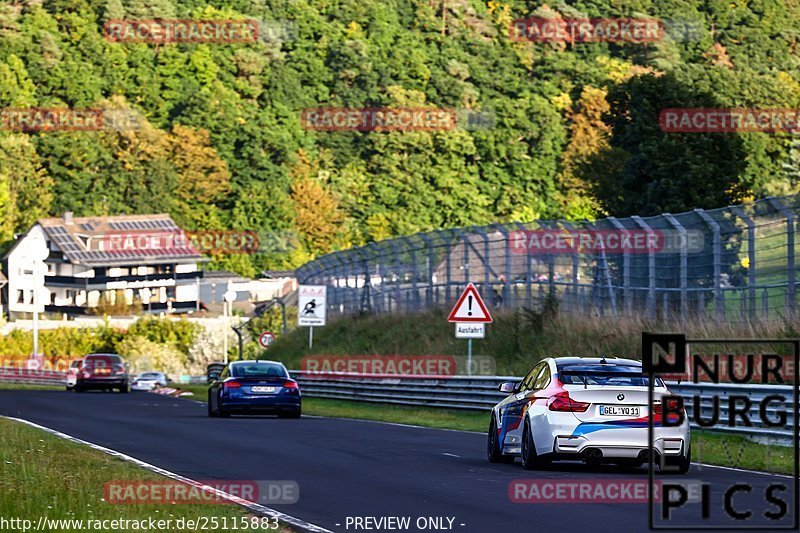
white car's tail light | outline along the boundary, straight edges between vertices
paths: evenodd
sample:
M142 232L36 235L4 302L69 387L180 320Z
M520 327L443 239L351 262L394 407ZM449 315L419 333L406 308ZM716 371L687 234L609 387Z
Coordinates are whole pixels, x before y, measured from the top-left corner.
M680 405L678 399L669 399L668 403L671 413L679 412ZM654 403L653 410L654 414L661 415L663 411L663 403Z
M585 402L579 402L569 397L569 394L566 390L553 396L548 407L550 411L569 412L584 412L589 408L590 404Z

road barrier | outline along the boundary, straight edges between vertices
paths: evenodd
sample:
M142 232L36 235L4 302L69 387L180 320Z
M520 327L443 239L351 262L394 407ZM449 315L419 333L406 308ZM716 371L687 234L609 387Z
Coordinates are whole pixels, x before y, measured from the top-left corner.
M507 395L498 391L499 384L508 381L518 382L522 378L507 376L456 377L446 376L408 377L368 377L343 373L327 373L322 375L299 371L292 371L292 375L297 379L305 396L311 397L413 406L473 410L488 410ZM686 410L692 427L700 427L696 422L694 410L694 398L699 397L700 415L703 420L709 420L712 415L712 398L718 397L720 421L727 421L729 414L729 397L734 396L747 397L751 403L748 413L752 426L722 427L718 424L711 429L763 437L791 438L797 411L791 386L763 385L742 385L699 383L668 383L669 390L684 397ZM778 420L781 412L786 413L786 423L776 427L769 427L759 412L763 400L769 395L781 395L784 401L771 401L764 410L768 420Z
M22 368L4 367L0 367L0 383L12 383L36 385L64 385L67 373L47 370L33 370Z
M334 373L321 374L301 371L291 371L292 376L297 379L305 396L316 398L336 399L395 405L486 411L507 396L498 391L499 384L508 381L518 382L522 378L510 376L417 376L413 377L387 376L368 377L362 374ZM700 427L696 422L694 406L695 397L699 398L700 416L704 421L712 417L712 398L718 398L720 422L727 421L730 410L729 399L733 396L748 398L751 404L748 414L751 425L731 427L718 424L712 430L783 439L792 438L794 420L798 417L798 407L795 403L791 386L745 384L681 383L668 383L669 390L684 397L686 410L692 427ZM13 368L0 368L0 382L41 385L63 385L66 375L62 372ZM763 408L768 421L777 421L783 412L786 416L785 423L774 427L769 426L760 412L763 401L770 395L780 395L784 400L771 402ZM203 375L190 380L201 382L206 379Z

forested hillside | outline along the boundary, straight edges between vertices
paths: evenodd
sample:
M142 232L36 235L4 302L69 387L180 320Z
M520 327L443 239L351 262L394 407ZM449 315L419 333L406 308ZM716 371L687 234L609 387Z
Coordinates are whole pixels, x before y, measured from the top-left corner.
M76 215L168 212L186 229L237 229L272 233L271 252L218 257L216 264L251 275L263 268L294 267L321 253L391 236L444 227L554 217L576 219L716 207L749 198L800 191L798 160L790 134L746 133L668 133L659 128L659 110L678 107L800 108L800 4L795 0L609 0L543 3L533 1L415 0L6 0L0 3L0 108L59 107L113 109L138 118L135 127L88 131L29 133L0 130L0 240L7 245L14 232L23 231L38 217L72 210ZM307 107L394 107L469 109L493 117L492 125L443 131L329 132L305 128L300 116ZM544 43L513 40L508 28L516 18L558 16L571 17L651 17L671 22L666 38L650 43ZM266 29L256 42L160 44L110 42L102 26L112 19L258 19Z

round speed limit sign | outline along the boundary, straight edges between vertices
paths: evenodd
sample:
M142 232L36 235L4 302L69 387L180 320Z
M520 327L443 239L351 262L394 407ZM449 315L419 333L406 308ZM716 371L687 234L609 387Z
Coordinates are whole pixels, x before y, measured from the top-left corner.
M259 337L259 343L264 349L268 348L273 343L275 339L274 335L270 332L263 332Z

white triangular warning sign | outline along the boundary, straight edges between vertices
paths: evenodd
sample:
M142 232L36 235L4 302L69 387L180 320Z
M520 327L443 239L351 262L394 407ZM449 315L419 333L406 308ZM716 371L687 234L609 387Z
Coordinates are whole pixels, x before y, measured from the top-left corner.
M476 288L472 283L469 283L457 301L448 318L448 322L476 322L489 323L493 322L492 316L485 305Z

